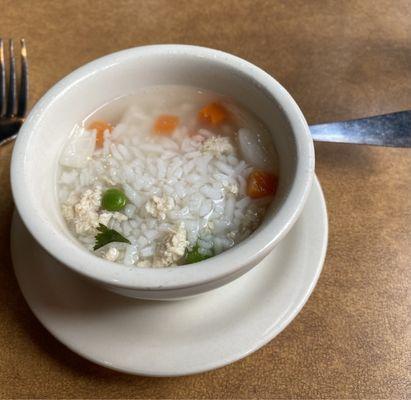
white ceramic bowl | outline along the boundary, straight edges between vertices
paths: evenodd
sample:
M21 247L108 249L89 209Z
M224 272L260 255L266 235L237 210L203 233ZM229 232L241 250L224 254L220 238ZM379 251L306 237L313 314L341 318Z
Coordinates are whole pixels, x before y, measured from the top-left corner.
M50 89L34 107L20 131L14 147L11 168L11 178L13 194L18 211L34 238L52 255L61 262L56 268L66 267L113 291L132 297L148 299L174 299L198 294L223 285L242 275L260 262L287 233L296 221L303 207L311 187L314 171L314 153L312 141L306 121L296 103L284 88L264 71L244 60L223 52L200 47L180 45L157 45L129 49L106 56L77 69ZM63 146L74 125L82 120L102 105L118 97L131 93L138 88L157 84L185 84L212 90L231 97L258 116L270 130L279 156L279 188L273 205L259 229L248 238L228 251L200 263L184 266L156 269L132 267L115 264L97 257L83 248L69 232L61 215L56 194L56 174L58 159Z

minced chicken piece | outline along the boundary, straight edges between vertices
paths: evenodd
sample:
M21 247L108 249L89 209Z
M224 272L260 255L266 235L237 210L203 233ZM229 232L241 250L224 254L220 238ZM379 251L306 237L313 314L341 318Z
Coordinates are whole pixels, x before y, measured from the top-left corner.
M186 230L185 226L183 222L181 222L178 227L176 231L172 231L166 234L163 240L158 247L158 254L155 255L153 262L153 267L163 267L172 265L176 263L185 253L188 242L186 239Z
M109 222L112 218L117 221L120 222L122 222L128 220L128 217L125 215L121 213L116 211L117 212L103 212L99 214L98 219L98 223L100 223L107 226Z
M112 219L113 217L116 221L121 222L129 220L127 219L129 218L125 215L121 213L116 211L117 212L112 213Z
M202 150L205 152L209 152L217 155L224 154L230 154L234 152L234 148L230 141L228 137L221 136L215 137L217 136L212 136L204 141L202 146Z
M147 213L156 218L163 220L166 218L166 212L172 210L175 204L174 199L168 196L159 197L154 195L145 205L145 209Z
M72 204L74 197L68 199L66 203L62 207L63 214L67 221L72 222L77 234L85 234L95 229L99 223L99 217L98 212L101 202L102 191L100 187L98 185L93 189L88 189L82 194L80 199L76 204Z
M119 251L117 248L113 247L109 247L109 248L106 253L105 253L103 257L107 260L112 262L116 261L119 255Z
M136 265L139 267L150 267L152 266L150 261L148 260L140 260L142 261L137 261Z
M225 190L229 193L232 193L233 195L237 195L239 191L239 188L237 184L227 183L223 183L223 186Z

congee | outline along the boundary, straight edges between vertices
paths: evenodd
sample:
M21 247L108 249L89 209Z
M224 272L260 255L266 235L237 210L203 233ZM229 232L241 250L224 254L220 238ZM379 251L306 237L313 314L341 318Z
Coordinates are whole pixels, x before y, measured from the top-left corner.
M57 189L63 217L70 231L84 247L98 256L110 261L136 267L166 267L194 263L216 255L236 245L257 229L275 194L278 183L277 156L267 129L255 116L232 100L216 93L192 87L166 85L145 88L104 105L75 127L60 156Z

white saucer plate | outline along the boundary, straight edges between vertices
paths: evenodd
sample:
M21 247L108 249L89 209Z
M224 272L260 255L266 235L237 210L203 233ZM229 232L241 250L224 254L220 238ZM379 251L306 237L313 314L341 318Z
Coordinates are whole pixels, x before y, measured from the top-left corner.
M286 238L256 267L242 277L223 287L196 297L178 301L142 301L120 296L97 287L70 271L44 251L30 235L18 215L14 216L11 233L12 258L17 279L26 300L35 315L54 336L73 351L98 364L127 373L151 376L177 376L198 373L221 367L245 357L269 342L289 324L302 308L313 290L321 271L327 247L328 226L325 202L318 180L315 179L311 193L301 216Z

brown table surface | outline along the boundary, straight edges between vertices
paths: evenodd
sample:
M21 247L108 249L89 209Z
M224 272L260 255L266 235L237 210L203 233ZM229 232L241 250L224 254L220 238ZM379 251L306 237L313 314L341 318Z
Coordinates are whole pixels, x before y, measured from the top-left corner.
M410 377L411 159L411 149L400 149L317 143L316 148L316 171L324 190L329 212L330 232L328 253L322 275L310 300L292 324L266 346L247 358L224 368L195 376L163 379L130 376L105 369L82 359L54 339L33 316L22 297L13 274L9 250L9 230L13 206L9 185L9 163L12 145L0 148L0 297L0 395L4 398L309 398L406 398ZM35 102L54 83L75 68L95 58L122 48L155 43L187 43L213 47L234 53L260 66L278 79L296 99L310 123L359 117L411 108L411 4L409 0L279 1L85 1L1 0L0 5L0 36L27 39L31 72L31 103Z

